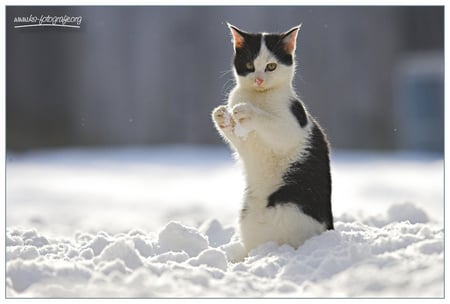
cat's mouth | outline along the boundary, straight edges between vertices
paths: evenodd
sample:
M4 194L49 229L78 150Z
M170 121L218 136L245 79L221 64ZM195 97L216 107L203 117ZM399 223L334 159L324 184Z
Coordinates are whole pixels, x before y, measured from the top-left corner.
M260 92L265 92L270 90L271 89L270 87L256 86L254 87L255 91Z
M264 78L257 76L254 80L254 86L255 90L259 92L263 92L269 90L270 88L266 86L266 84Z

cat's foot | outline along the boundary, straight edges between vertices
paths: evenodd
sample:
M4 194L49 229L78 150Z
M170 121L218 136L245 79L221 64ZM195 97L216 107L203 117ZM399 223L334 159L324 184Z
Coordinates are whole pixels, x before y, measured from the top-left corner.
M234 126L234 121L225 105L221 105L213 110L212 116L214 121L219 128L224 129L232 129Z
M235 121L241 125L247 125L252 119L254 115L254 108L252 105L245 103L240 103L236 105L235 105L232 110L232 116Z

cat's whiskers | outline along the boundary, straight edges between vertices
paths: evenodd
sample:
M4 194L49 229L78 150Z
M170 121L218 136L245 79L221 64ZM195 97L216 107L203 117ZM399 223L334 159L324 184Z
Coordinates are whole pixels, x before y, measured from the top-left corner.
M222 78L229 73L233 73L233 69L232 68L221 72L219 72L220 74L219 78Z
M235 86L236 82L235 79L228 79L225 83L222 88L222 91L224 91L226 96L228 96L230 92Z

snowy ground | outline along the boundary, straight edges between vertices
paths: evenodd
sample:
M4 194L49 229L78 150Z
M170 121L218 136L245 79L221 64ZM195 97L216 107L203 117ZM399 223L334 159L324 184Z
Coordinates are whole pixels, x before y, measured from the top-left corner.
M443 159L436 156L420 154L379 154L336 152L332 156L333 204L336 229L311 239L298 249L267 243L254 250L243 262L230 262L241 250L235 230L243 184L239 170L226 148L173 146L175 147L45 151L22 154L7 154L7 177L6 290L8 297L442 297L444 292L443 197Z

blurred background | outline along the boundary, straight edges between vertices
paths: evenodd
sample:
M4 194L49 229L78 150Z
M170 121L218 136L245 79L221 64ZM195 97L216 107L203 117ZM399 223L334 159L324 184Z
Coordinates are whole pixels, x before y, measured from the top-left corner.
M212 109L226 100L227 93L233 86L231 69L232 47L226 21L248 31L282 32L302 22L297 48L298 71L295 80L295 87L311 113L323 125L334 149L415 150L444 153L444 6L340 7L313 6L223 7L153 7L121 6L107 7L85 6L70 7L8 6L6 10L6 119L7 151L73 146L111 146L183 143L192 144L222 144L209 116ZM83 16L81 28L14 28L14 17L32 15Z

